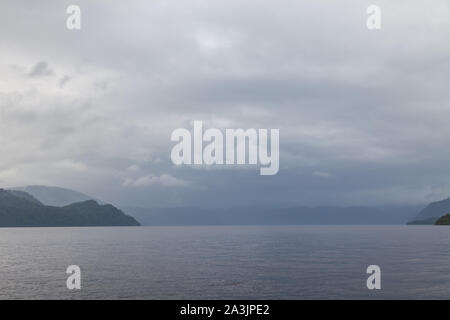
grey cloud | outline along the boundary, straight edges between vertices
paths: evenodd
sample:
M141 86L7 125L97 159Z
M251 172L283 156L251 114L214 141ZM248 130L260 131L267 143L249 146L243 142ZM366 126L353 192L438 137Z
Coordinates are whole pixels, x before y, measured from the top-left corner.
M3 158L0 162L0 181L9 185L49 183L74 188L107 201L145 206L197 205L218 206L261 203L320 205L325 204L344 204L420 203L450 196L450 152L448 148L450 105L449 78L450 46L447 40L450 26L448 1L438 0L432 6L420 1L379 1L383 14L382 31L370 33L365 26L366 7L372 2L355 0L339 4L330 0L294 2L269 0L248 2L245 6L238 0L212 3L205 0L124 3L120 1L78 1L83 13L82 31L70 33L65 27L65 2L41 1L39 6L10 0L1 3L0 20L8 27L0 30L2 42L8 50L0 50L0 97ZM173 166L170 160L170 132L179 127L190 128L191 120L203 120L208 127L280 128L280 173L273 177L260 177L257 170L203 170ZM30 70L11 70L10 65L33 66ZM15 19L33 13L42 19ZM178 185L172 181L190 181L189 187ZM23 80L24 73L34 78ZM191 186L203 186L202 191Z
M71 79L72 78L66 75L64 76L62 78L61 77L59 81L59 85L62 89Z
M50 69L48 63L45 61L40 61L34 65L32 69L28 74L30 77L47 76L51 75L53 74L53 70Z

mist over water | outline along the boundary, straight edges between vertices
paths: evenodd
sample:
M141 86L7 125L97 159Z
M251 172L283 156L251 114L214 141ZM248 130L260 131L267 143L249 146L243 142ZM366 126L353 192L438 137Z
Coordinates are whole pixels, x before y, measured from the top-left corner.
M0 229L0 299L252 299L284 299L355 298L359 299L402 298L449 299L450 292L450 229L445 227L421 226L276 226L209 227L172 227L66 228ZM82 289L70 291L66 288L66 267L73 264L80 265L82 274ZM373 264L380 265L382 274L381 290L368 290L366 286L366 267Z

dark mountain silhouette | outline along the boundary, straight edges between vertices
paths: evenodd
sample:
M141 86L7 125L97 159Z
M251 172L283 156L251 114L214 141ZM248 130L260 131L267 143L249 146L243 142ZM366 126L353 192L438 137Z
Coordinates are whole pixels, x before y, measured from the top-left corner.
M63 207L47 206L42 204L32 196L22 192L0 189L0 227L41 227L84 226L136 226L141 225L132 217L124 214L123 212L111 205L101 205L93 200L75 203Z
M446 214L446 215L441 217L437 220L435 224L438 225L450 225L450 214Z
M450 198L444 200L433 202L420 211L413 221L409 222L409 224L433 224L441 217L446 214L450 212Z

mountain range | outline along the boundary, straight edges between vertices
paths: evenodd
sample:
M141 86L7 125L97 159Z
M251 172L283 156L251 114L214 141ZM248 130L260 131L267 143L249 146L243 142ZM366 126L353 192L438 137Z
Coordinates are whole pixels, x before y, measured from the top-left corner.
M102 205L93 200L82 201L59 207L46 205L29 193L19 190L10 190L0 189L0 227L47 227L88 226L136 226L140 225L134 218L124 214L122 211L109 204Z
M450 198L439 201L433 202L428 205L419 212L419 214L408 224L417 225L430 225L435 224L438 219L446 214L450 213Z
M435 224L438 219L450 212L450 199L433 202L426 206L422 205L388 206L374 207L354 206L346 207L326 206L310 207L302 206L282 208L278 206L254 206L227 208L205 208L185 207L163 208L147 208L131 206L124 206L119 209L109 204L105 204L86 194L70 189L37 185L6 189L0 189L0 226L25 226L114 225L168 225L322 225L364 225L387 224Z

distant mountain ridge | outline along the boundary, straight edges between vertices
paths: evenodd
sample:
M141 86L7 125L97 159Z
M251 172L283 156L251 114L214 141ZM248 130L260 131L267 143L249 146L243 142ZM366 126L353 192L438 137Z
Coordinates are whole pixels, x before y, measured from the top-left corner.
M327 207L296 207L288 208L266 207L246 207L222 209L188 208L153 208L123 207L122 209L133 216L144 225L256 225L354 225L397 224L405 224L413 218L416 213L423 206L397 206L376 208L366 207L337 207L329 206Z
M59 207L68 205L73 203L91 200L97 200L87 195L77 191L65 188L51 186L35 185L26 186L12 188L9 190L17 191L21 191L33 196L36 199L45 205L53 206L57 206Z
M433 224L441 217L450 212L450 198L444 200L432 202L420 211L418 215L415 217L413 221L409 222L409 224Z
M93 200L74 203L63 207L49 206L42 204L38 200L22 191L0 189L0 227L57 227L80 226L138 226L140 225L133 217L126 215L121 211L110 204L102 205Z

